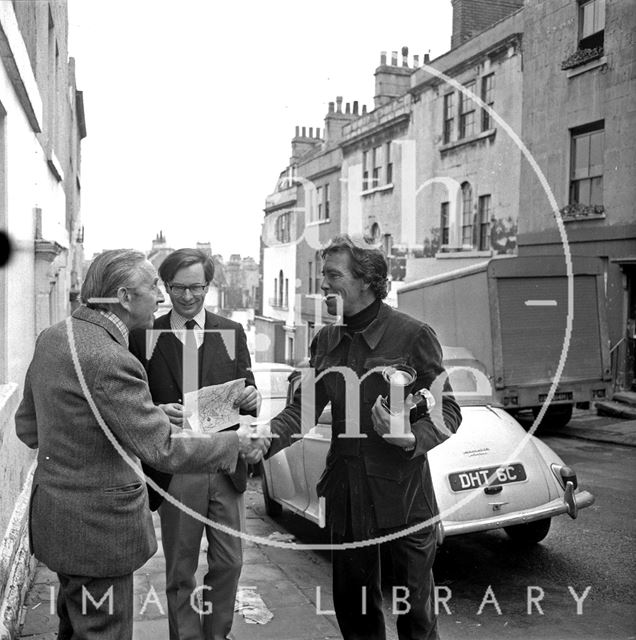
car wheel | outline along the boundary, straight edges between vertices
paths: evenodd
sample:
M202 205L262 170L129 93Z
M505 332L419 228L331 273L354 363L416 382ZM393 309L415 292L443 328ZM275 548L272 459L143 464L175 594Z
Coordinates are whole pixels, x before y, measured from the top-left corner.
M527 544L536 544L545 538L549 531L551 523L551 518L547 518L518 525L513 525L508 527L504 527L505 531L510 538L516 542Z
M566 426L572 417L573 409L573 405L554 405L548 407L540 424L540 428L552 428L559 429ZM532 411L535 419L539 415L540 407L533 407Z
M267 483L266 475L264 470L261 466L260 472L261 482L265 511L267 515L274 518L282 515L282 506L277 502L271 498Z

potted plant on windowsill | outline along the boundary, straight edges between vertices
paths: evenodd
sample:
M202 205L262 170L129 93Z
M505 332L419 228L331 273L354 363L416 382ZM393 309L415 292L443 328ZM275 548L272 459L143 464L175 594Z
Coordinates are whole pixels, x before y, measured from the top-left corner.
M567 219L603 216L605 212L604 205L580 204L582 203L571 203L560 209L561 216Z
M561 69L564 70L576 67L584 64L590 61L600 58L604 52L604 48L601 46L598 47L579 49L562 61L561 65Z

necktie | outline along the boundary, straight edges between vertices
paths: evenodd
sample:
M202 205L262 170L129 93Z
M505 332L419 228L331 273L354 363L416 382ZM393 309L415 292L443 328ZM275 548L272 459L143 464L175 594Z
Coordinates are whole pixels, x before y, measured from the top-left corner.
M184 394L198 389L198 348L194 328L198 326L192 318L185 323L186 332L185 332L184 355Z

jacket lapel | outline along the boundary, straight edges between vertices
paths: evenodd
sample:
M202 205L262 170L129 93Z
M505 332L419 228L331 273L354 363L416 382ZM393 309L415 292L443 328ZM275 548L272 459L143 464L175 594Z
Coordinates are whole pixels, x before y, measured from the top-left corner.
M208 386L214 383L211 376L214 369L215 362L219 359L218 347L220 343L218 334L212 333L205 333L202 349L202 353L200 356L203 365L200 369L201 381L201 386ZM206 310L205 330L219 330L219 322L217 316Z
M178 338L174 334L164 333L159 338L153 355L164 359L167 365L166 369L168 370L181 394L182 393L183 369L183 355ZM170 312L156 320L153 328L157 330L171 331L170 316Z

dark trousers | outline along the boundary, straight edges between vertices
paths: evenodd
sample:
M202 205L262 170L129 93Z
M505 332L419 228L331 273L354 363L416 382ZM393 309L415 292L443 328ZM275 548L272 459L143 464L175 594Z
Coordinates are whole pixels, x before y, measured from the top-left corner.
M58 640L132 640L133 620L133 573L122 576L98 578L57 573L60 584L57 599L57 612L59 620Z
M242 541L238 534L244 528L242 522L244 511L243 495L238 492L227 475L222 473L178 474L173 476L169 490L181 503L214 522L222 523L237 533L226 533L193 518L179 507L165 501L160 507L162 546L165 554L169 636L170 640L224 640L231 637L235 600L242 563ZM197 592L202 596L201 605L191 600L197 587L196 579L202 535L205 530L208 542L207 560L208 570Z
M390 553L393 568L392 591L392 610L398 615L397 626L399 640L433 640L438 638L436 617L433 606L434 586L432 570L436 547L436 539L433 528L429 527L422 531L383 544ZM344 640L386 640L386 634L382 603L379 544L348 550L333 551L333 596L336 615Z

